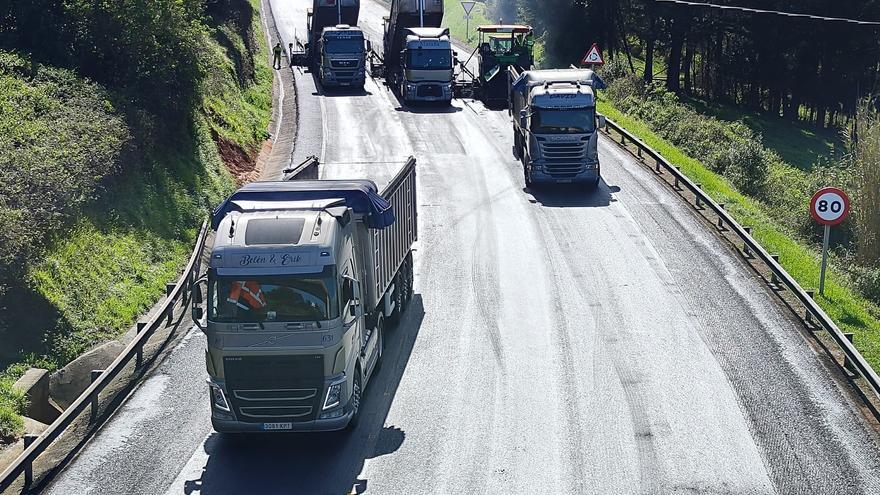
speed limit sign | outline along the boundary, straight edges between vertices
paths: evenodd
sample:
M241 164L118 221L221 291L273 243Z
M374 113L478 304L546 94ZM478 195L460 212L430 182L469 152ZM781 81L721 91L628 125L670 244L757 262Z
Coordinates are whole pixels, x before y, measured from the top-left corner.
M849 212L850 206L850 202L849 198L842 190L831 187L821 188L811 199L810 208L811 216L819 223L823 225L836 225L842 222L846 217Z
M831 187L825 187L816 192L812 198L810 204L810 214L816 221L824 226L821 269L820 270L819 293L824 296L824 290L827 261L827 255L829 247L831 226L841 223L846 217L849 212L850 206L850 201L848 196L840 189Z

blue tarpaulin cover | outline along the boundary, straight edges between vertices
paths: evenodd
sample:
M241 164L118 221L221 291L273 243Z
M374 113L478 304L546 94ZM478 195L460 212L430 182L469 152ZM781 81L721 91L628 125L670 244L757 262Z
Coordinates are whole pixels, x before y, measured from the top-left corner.
M366 223L371 228L382 229L394 223L395 219L393 209L386 199L379 194L375 183L369 180L321 180L317 181L276 181L256 182L245 185L230 196L212 212L212 229L216 230L224 217L230 212L243 210L237 201L284 202L338 199L355 212L366 215Z

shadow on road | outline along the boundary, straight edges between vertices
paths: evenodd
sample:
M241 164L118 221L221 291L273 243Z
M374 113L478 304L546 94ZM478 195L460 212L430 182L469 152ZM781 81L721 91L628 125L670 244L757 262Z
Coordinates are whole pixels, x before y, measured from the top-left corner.
M609 186L603 178L596 188L592 190L589 186L576 184L540 185L534 185L530 188L523 188L524 192L533 197L528 201L547 207L605 207L616 201L612 194L620 191L620 186Z
M367 387L358 427L352 432L238 436L213 433L204 444L208 460L199 479L186 481L184 494L290 493L328 493L339 494L366 491L367 480L358 478L367 459L389 454L399 449L405 440L405 432L394 426L385 426L384 423L410 356L424 317L421 295L416 294L397 328L387 335L382 368Z

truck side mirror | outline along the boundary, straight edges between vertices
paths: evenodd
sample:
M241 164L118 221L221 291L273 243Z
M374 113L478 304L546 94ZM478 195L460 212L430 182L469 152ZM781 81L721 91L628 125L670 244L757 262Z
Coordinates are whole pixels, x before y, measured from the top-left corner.
M370 40L366 40L365 43L365 47L367 52L372 52L372 45Z
M522 128L527 128L527 124L528 114L527 110L524 109L519 112L520 126Z
M598 118L598 128L602 129L606 128L607 124L605 115L599 115Z

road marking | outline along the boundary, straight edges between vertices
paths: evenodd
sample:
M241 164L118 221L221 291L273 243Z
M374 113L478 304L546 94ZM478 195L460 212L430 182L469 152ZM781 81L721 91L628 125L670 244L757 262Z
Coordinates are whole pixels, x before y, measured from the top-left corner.
M185 494L189 495L202 493L202 475L210 457L205 449L205 445L208 440L214 433L213 429L200 443L198 447L181 471L165 492L165 495L176 495Z

